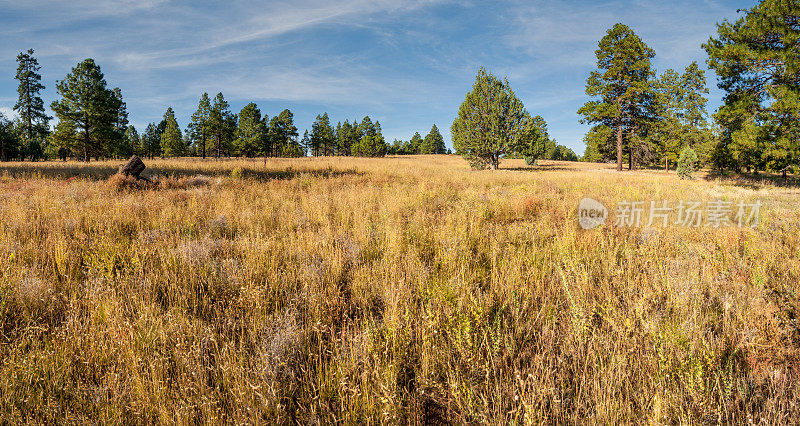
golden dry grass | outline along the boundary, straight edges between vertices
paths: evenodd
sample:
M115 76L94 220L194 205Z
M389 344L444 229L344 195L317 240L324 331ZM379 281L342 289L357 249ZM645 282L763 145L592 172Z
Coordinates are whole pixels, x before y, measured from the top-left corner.
M800 192L793 188L702 179L688 183L661 172L613 173L613 166L546 162L539 168L526 168L521 160L504 161L502 171L471 172L463 160L449 155L376 159L341 158L252 161L148 160L147 176L160 175L158 185L142 188L106 184L119 162L0 164L0 423L277 423L410 424L669 423L784 423L797 421L800 345L798 282L800 275ZM759 228L578 229L576 206L587 195L614 207L619 200L760 200L764 203Z

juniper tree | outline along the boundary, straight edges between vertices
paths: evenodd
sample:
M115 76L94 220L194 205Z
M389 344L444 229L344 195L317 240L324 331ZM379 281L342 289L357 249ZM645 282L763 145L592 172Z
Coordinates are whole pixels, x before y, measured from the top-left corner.
M468 160L473 167L482 168L488 166L492 169L498 169L501 157L514 148L524 129L525 113L524 106L511 89L507 79L501 80L487 72L482 66L477 75L472 91L467 94L451 127L451 133L454 147L458 153Z
M47 116L44 109L44 103L39 92L45 88L41 83L40 67L35 57L33 48L21 53L16 58L18 65L16 77L18 84L18 99L13 109L18 113L22 127L20 134L25 152L32 160L38 159L43 153L43 144L49 133L48 123L51 117ZM2 147L0 147L0 159L2 156Z
M93 59L86 59L73 68L65 79L57 82L57 90L62 99L52 102L51 107L59 120L65 124L56 128L59 133L56 138L63 145L83 155L84 161L89 161L91 156L106 155L106 142L120 137L118 129L120 115L124 105L113 90L108 89L103 73Z
M549 155L551 157L557 154L555 150L555 144L550 138L547 129L547 125L544 119L540 116L531 117L526 111L525 118L524 128L517 144L514 149L515 153L523 157L527 165L533 165L536 160Z
M615 132L617 170L622 171L623 148L626 136L629 147L630 166L633 166L634 153L641 145L637 146L640 134L652 120L653 96L650 81L652 75L651 60L656 54L630 28L618 22L601 40L596 55L599 68L591 73L586 86L586 94L597 99L585 104L577 113L583 115L582 123L597 124L604 125Z

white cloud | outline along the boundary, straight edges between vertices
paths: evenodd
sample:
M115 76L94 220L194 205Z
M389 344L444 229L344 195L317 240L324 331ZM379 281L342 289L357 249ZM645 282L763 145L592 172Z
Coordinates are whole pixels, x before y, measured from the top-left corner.
M0 114L8 119L13 120L17 118L18 114L12 108L1 106L0 109Z

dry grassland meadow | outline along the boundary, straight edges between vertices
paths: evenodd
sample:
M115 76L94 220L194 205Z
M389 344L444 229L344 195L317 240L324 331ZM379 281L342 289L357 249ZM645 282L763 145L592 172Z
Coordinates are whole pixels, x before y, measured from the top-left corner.
M143 186L123 179L108 180L122 161L0 163L0 423L6 424L455 424L718 424L788 424L800 420L800 301L800 191L796 184L703 176L691 182L660 171L613 172L614 165L543 161L531 168L521 160L505 160L498 171L472 171L461 157L439 155L378 158L311 158L256 160L144 160L155 183ZM763 203L758 227L621 227L610 223L588 231L578 226L578 203L584 197L592 197L613 210L620 200L739 200Z

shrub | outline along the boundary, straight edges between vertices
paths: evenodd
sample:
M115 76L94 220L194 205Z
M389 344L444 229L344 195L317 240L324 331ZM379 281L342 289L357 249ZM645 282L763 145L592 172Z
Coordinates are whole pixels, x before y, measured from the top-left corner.
M687 146L688 147L684 147L680 154L678 162L677 171L678 176L682 179L692 179L692 175L697 169L697 164L698 158L696 152L692 148Z

